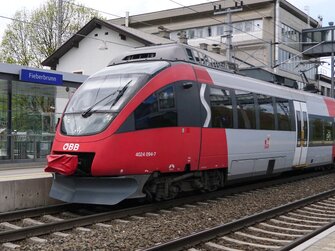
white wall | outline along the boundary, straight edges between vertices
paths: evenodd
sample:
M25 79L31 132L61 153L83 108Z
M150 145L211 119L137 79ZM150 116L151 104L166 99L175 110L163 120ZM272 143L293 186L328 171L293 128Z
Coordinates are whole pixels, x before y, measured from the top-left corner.
M109 29L102 27L101 29L97 28L93 30L90 34L79 43L79 47L77 48L74 47L67 52L64 56L60 58L56 70L60 71L69 72L75 72L80 71L86 75L90 75L103 68L110 62L112 58L116 56L120 53L133 48L143 46L143 44L128 37L126 37L126 40L121 40L119 33ZM103 50L99 49L105 45L102 40L106 41L106 45L108 49Z

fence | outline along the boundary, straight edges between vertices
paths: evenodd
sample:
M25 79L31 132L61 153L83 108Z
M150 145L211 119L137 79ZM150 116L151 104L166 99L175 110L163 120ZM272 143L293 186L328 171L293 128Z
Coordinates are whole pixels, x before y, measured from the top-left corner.
M26 134L15 133L9 134L0 135L0 160L33 160L45 158L49 153L53 142L54 134L48 134L36 135Z

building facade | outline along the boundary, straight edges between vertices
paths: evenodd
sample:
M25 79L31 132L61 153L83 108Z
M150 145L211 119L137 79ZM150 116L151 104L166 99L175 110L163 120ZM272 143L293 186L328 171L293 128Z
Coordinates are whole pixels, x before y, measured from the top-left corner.
M305 86L301 76L302 70L310 82L315 83L316 79L317 64L309 61L309 57L303 56L301 48L301 33L303 29L317 27L319 23L308 15L285 0L249 0L241 1L225 0L156 12L131 16L126 20L130 27L146 32L158 35L164 30L171 40L177 41L181 34L185 34L189 45L198 46L206 43L209 50L219 47L220 53L226 56L229 45L226 40L231 35L232 60L242 68L261 68L280 77L274 78L273 82L283 81L279 84L293 83L301 89ZM125 23L124 19L120 18L109 21L119 25Z
M72 37L61 46L49 57L42 62L42 65L47 66L54 70L90 75L107 66L111 59L123 52L134 48L139 47L158 44L170 43L174 41L150 34L128 27L113 24L94 18L89 22Z
M49 153L58 119L61 115L69 99L76 89L88 76L82 75L51 71L9 64L0 63L0 157L1 163L24 160L28 161L43 159Z

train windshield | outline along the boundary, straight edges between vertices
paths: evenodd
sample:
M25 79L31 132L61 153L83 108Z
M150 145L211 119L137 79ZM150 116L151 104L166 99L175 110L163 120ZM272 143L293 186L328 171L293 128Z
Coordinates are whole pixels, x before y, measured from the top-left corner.
M66 135L88 135L100 132L106 128L116 115L134 95L149 79L153 74L169 65L168 62L141 62L118 65L108 67L93 75L81 85L70 100L64 113L61 130Z

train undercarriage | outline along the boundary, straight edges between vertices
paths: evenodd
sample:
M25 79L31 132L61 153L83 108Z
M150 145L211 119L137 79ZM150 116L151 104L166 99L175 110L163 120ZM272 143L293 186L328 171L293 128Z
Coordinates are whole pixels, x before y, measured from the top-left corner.
M151 201L158 201L172 199L176 197L183 192L189 192L198 190L203 192L212 191L216 190L223 187L227 179L227 169L214 169L216 170L202 171L188 172L184 174L175 173L173 174L162 174L158 172L153 173L150 177L143 189L143 192L147 195L147 199Z

